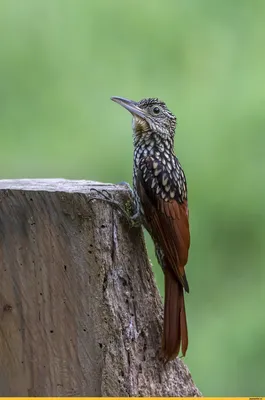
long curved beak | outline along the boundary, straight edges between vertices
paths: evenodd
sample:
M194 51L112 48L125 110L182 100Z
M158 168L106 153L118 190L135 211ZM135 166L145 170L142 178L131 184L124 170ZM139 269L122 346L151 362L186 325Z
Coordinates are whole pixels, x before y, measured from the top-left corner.
M136 115L140 117L141 118L145 118L146 116L144 112L137 104L137 102L125 98L119 97L111 97L111 100L119 104L126 109L133 115Z

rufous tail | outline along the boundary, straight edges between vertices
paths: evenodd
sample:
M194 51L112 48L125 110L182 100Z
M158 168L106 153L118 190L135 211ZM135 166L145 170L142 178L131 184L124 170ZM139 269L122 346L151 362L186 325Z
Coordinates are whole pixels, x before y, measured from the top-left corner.
M188 332L185 308L183 287L168 267L165 267L165 293L164 316L164 323L162 347L162 351L165 362L167 362L178 356L181 346L182 354L184 357L188 346Z

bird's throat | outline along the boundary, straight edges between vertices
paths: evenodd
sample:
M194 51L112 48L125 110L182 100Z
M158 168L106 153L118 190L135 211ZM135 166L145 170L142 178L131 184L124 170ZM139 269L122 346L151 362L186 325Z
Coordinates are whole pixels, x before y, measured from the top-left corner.
M139 117L135 115L133 118L132 123L132 128L135 136L140 136L144 134L150 130L150 128L148 123L146 120Z

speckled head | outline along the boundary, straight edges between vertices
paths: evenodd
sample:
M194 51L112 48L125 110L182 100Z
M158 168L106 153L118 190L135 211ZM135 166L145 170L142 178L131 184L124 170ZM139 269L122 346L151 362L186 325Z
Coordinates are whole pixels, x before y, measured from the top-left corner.
M119 104L128 110L133 116L133 124L132 124L135 135L143 135L146 133L154 132L163 137L171 136L172 139L175 133L176 123L176 118L169 110L164 102L156 98L151 98L143 99L138 102L123 98L119 97L113 97L110 99Z

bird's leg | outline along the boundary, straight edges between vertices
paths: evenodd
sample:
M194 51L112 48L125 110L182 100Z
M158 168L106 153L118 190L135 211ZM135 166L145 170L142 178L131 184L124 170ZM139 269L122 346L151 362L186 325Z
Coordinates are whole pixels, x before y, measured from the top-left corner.
M139 227L141 224L140 218L140 214L138 210L135 214L131 216L131 202L126 203L124 209L118 201L114 200L112 195L107 191L103 189L104 190L100 191L92 187L91 191L95 191L100 197L96 196L90 197L88 201L89 202L93 200L98 200L106 202L110 204L114 207L124 216L131 227Z

